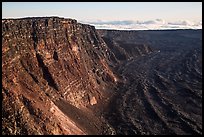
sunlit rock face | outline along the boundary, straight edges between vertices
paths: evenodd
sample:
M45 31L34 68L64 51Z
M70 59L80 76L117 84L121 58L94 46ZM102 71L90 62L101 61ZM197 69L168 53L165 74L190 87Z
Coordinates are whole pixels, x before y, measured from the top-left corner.
M87 107L96 105L102 99L107 97L106 93L107 89L111 89L117 82L117 77L112 70L112 68L117 61L113 53L98 34L93 26L81 24L74 20L55 17L43 17L41 18L5 19L2 20L2 94L3 100L2 105L2 126L3 134L86 134L88 133L79 126L61 111L59 107L60 101L62 100L80 110L85 110Z

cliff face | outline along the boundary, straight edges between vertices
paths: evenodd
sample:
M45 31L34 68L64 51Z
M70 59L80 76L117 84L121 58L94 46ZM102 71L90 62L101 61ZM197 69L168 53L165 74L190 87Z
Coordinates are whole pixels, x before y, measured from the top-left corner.
M139 37L134 37L128 32L120 32L114 31L96 30L93 26L77 23L76 20L53 17L38 17L34 18L12 19L2 19L2 95L3 99L2 104L2 134L105 134L113 134L114 132L103 117L101 113L109 101L118 83L122 81L117 71L114 71L123 61L146 54L152 51L147 45L139 43L135 41ZM123 37L128 34L129 40Z
M111 89L111 87L117 83L117 76L114 74L109 66L113 65L113 61L117 62L115 57L98 34L93 26L86 25L78 23L76 20L54 17L44 18L6 19L2 21L2 89L3 103L2 116L3 134L88 134L84 129L79 126L66 115L63 113L63 102L66 102L70 109L73 105L75 111L88 111L88 107L96 105L99 101L107 97L107 89Z

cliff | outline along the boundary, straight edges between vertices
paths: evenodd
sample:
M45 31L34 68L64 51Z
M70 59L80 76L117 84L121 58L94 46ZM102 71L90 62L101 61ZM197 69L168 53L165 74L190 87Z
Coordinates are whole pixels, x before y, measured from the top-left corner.
M39 18L7 19L2 19L2 87L3 103L2 116L3 134L98 134L99 131L91 131L87 133L86 129L80 127L80 123L72 120L76 118L77 114L84 113L89 113L90 108L100 102L99 100L107 99L108 89L111 90L111 87L115 85L117 81L117 77L109 66L114 65L112 61L114 57L112 53L98 34L93 26L81 24L74 20L55 17L41 17ZM63 110L68 110L78 113L74 116L70 115L70 119ZM112 59L109 58L112 54Z
M31 134L29 135L41 134L114 134L114 130L108 124L102 113L118 85L123 82L119 74L116 69L121 62L139 56L146 54L152 51L147 45L138 43L130 39L128 44L126 39L122 36L115 35L116 32L97 30L92 26L79 23L75 20L56 17L31 17L33 18L13 19L2 19L2 95L3 99L2 104L2 134Z

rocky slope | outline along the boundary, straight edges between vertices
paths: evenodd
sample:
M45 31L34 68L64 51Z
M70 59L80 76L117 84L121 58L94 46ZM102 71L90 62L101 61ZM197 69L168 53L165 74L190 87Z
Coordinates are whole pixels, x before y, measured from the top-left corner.
M119 66L117 70L120 75L124 78L126 84L120 84L117 89L116 96L112 99L105 116L111 126L115 129L115 133L121 135L167 135L202 135L202 30L168 30L136 31L122 31L112 30L103 32L107 37L111 37L116 41L123 39L126 42L138 42L143 41L149 44L154 51L154 52L126 61Z
M113 54L100 37L93 26L81 24L74 20L55 17L43 17L42 18L2 19L2 94L3 98L2 107L2 128L3 134L100 134L100 120L96 118L92 123L91 118L95 116L91 109L99 104L100 100L108 100L107 96L117 82L117 77L109 66L114 66L113 61L117 62ZM83 112L85 116L89 113L89 117L85 117L81 121L87 121L91 123L84 123L92 127L93 122L98 123L94 130L83 127L78 119ZM67 115L63 110L70 111Z

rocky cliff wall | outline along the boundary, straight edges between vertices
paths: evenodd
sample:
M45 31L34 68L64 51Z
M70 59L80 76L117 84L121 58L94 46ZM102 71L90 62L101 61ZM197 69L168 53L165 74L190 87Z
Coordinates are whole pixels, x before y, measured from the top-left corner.
M120 64L124 61L139 56L150 53L152 51L150 47L144 44L143 40L138 44L139 37L131 34L131 32L115 31L97 30L92 26L79 23L75 20L56 17L31 17L33 18L13 19L2 19L2 95L3 99L2 104L2 133L7 134L96 134L112 134L113 132L104 118L101 113L111 97L115 89L122 80L117 71L115 71Z
M84 129L79 126L59 109L59 101L62 100L72 105L79 110L86 110L87 107L97 104L101 100L106 97L106 90L117 83L117 77L109 66L113 66L114 65L113 61L117 62L115 57L105 43L98 34L93 26L81 24L74 20L55 17L43 17L41 18L7 19L2 19L2 94L3 98L2 107L2 116L3 134L88 134Z

